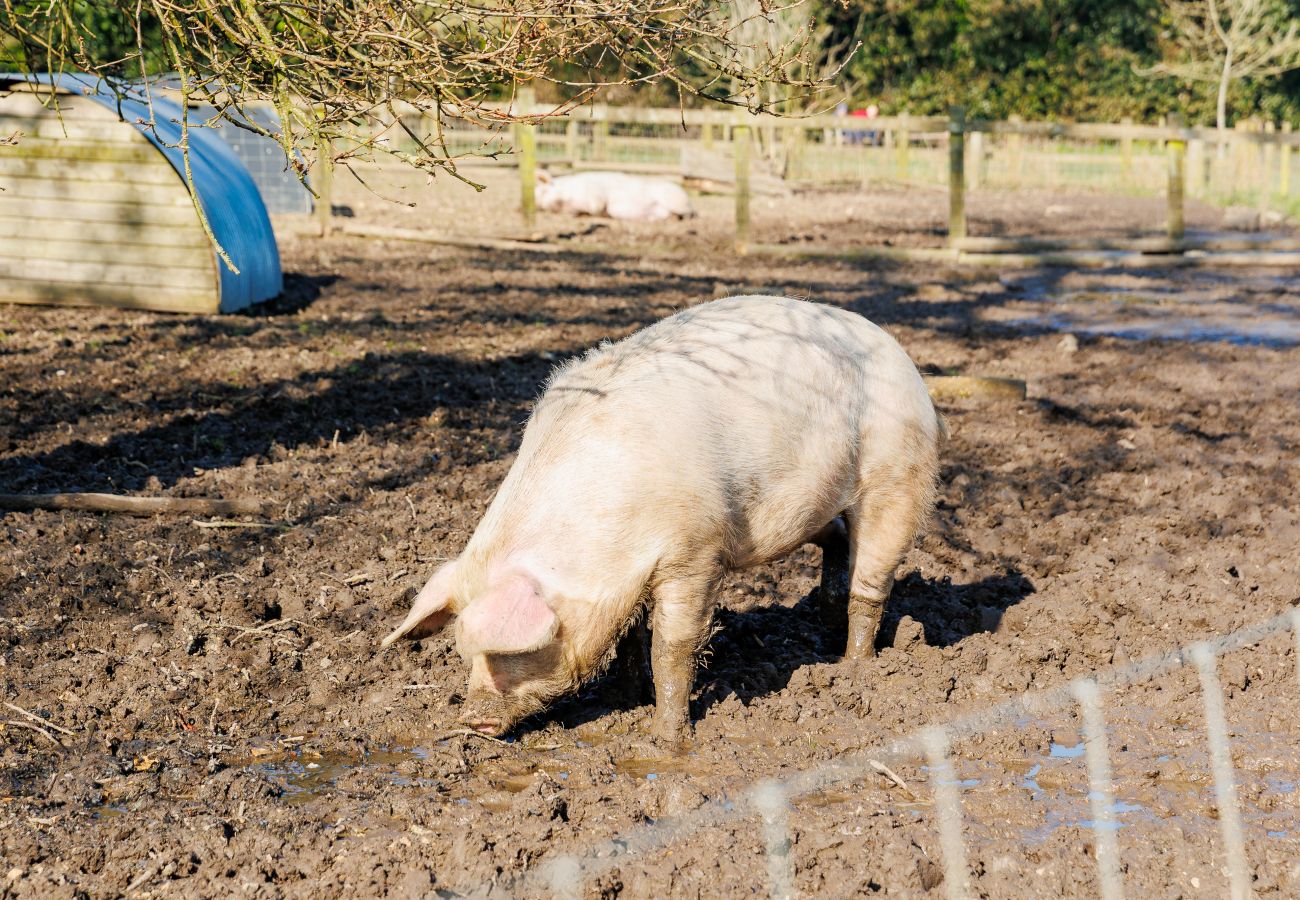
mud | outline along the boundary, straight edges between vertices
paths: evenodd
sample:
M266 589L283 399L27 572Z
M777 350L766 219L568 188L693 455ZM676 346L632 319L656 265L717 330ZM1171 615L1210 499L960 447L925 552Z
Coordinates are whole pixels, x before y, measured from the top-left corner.
M0 483L7 492L90 490L272 499L277 514L233 528L174 516L141 519L60 512L6 513L0 525L0 721L0 742L0 896L451 896L483 886L505 897L509 878L658 821L737 810L753 781L789 775L1015 696L1269 617L1300 601L1299 425L1300 351L1293 341L1127 339L1055 314L1101 316L1090 295L1168 297L1177 309L1142 300L1145 317L1198 315L1198 297L1235 321L1262 307L1294 328L1300 281L1263 272L1102 273L946 271L932 267L736 259L693 222L657 238L682 253L643 260L636 227L617 232L628 254L527 257L348 239L284 238L287 297L245 316L180 317L124 312L0 308ZM497 743L456 730L465 669L444 638L375 652L436 563L461 549L509 464L531 401L556 361L694 302L746 291L790 293L850 307L888 328L926 371L1020 377L1029 383L1025 402L946 407L951 433L935 524L901 567L875 661L852 667L816 614L817 551L730 578L693 701L696 737L684 756L668 756L642 734L651 714L606 679ZM1068 707L1001 725L954 747L974 889L986 897L1097 895L1080 719ZM1158 897L1225 896L1226 881L1196 673L1183 669L1106 697L1125 888ZM877 776L798 797L789 815L796 889L808 897L942 892L942 868L923 760L895 765L910 793ZM1283 634L1220 661L1250 861L1259 894L1300 895L1300 762L1295 641ZM652 851L608 861L583 887L586 897L733 897L768 892L759 819L735 815ZM777 239L822 228L814 218L767 223ZM1010 226L1030 229L1041 213L1027 204Z

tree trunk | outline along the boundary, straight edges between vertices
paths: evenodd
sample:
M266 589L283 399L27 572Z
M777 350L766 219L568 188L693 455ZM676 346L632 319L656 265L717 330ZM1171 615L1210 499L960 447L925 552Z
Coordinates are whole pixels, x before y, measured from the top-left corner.
M1227 146L1226 139L1226 110L1227 96L1230 84L1233 58L1231 48L1227 48L1218 87L1216 111L1216 126L1218 133L1218 154L1220 159L1225 158Z

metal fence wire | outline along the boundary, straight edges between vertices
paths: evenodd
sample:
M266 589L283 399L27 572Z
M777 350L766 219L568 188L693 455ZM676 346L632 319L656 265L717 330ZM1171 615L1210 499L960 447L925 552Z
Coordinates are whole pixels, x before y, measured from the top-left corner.
M663 849L701 830L750 817L763 836L769 897L778 900L797 897L788 811L795 798L886 770L886 762L926 759L944 872L943 889L950 900L972 897L963 831L961 797L950 754L952 743L1012 722L1026 714L1041 716L1077 708L1081 718L1100 894L1104 900L1115 900L1124 896L1116 834L1112 778L1103 709L1107 694L1189 666L1197 672L1206 720L1206 731L1223 854L1231 900L1252 897L1251 874L1246 858L1222 689L1217 673L1218 657L1290 630L1295 642L1297 688L1300 692L1300 608L1292 608L1276 616L1223 635L1125 665L1112 667L1047 690L1020 694L994 706L939 724L931 725L871 750L851 754L782 779L761 781L741 793L739 802L723 805L712 802L687 815L642 825L616 838L592 844L582 852L555 857L532 869L469 889L467 896L485 896L493 892L540 893L559 898L580 898L590 881L630 858Z

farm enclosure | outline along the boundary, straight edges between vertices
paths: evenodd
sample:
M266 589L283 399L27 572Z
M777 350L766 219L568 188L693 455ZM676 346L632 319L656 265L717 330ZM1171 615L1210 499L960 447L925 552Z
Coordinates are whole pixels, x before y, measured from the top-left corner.
M1297 337L1300 289L1289 273L953 271L930 265L734 258L727 231L707 217L660 232L618 223L572 237L565 253L524 255L336 238L284 240L288 296L247 316L177 318L108 311L3 310L0 478L12 491L78 490L267 497L281 510L266 527L206 528L184 517L139 520L44 512L6 515L0 527L0 655L8 702L38 715L64 747L16 724L0 732L0 841L6 890L20 897L63 892L275 896L411 895L466 889L657 820L730 799L754 779L792 772L1037 687L1266 618L1296 602ZM530 402L554 362L701 299L753 291L805 296L854 308L890 330L925 370L1017 376L1031 383L1025 404L947 406L952 435L935 526L901 568L878 660L854 670L814 615L815 551L730 579L694 707L698 735L689 756L666 759L639 736L649 712L600 682L502 745L451 734L465 670L444 639L375 655L375 646L438 560L460 550L508 465ZM1078 719L1031 719L955 748L976 889L1008 897L1096 893ZM1125 691L1109 710L1125 878L1129 891L1221 896L1225 885L1195 675L1182 671ZM939 879L932 807L877 779L802 799L791 813L796 888L806 895L919 894ZM1256 891L1300 891L1297 846L1296 659L1282 635L1223 661ZM762 832L753 821L730 824L624 863L587 889L608 896L740 896L764 889ZM855 199L855 213L806 194L756 220L756 229L837 239L848 226L921 243L942 241L943 201L887 191ZM517 213L510 190L439 195L436 206L394 209L351 187L356 218L501 222ZM1225 342L1145 342L1102 333L1204 317L1223 316ZM1104 206L1071 196L1053 228L1076 235L1103 211L1121 226L1162 206ZM1013 228L1032 227L1040 206L978 205ZM1271 316L1278 330L1244 336L1231 325ZM584 254L585 239L623 246L620 254ZM907 766L898 772L914 789L927 775ZM1077 352L1062 348L1060 327L1078 336ZM539 228L583 228L543 217Z

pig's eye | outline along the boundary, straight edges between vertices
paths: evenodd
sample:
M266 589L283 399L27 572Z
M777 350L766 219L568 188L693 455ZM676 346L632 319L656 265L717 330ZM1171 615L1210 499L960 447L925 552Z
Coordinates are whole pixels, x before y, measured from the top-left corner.
M491 678L493 685L497 691L503 694L508 692L514 683L514 679L502 668L489 668Z

